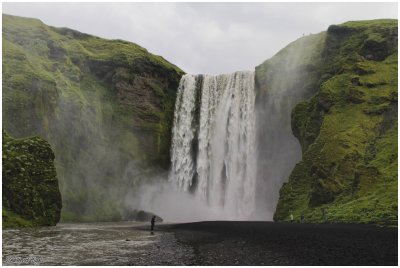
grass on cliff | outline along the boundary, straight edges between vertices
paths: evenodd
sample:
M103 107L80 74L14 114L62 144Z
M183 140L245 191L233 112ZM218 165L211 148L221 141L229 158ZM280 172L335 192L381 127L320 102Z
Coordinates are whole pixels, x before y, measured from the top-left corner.
M302 213L308 222L351 222L396 225L398 220L397 137L397 20L375 20L377 21L351 22L336 26L331 26L326 37L324 54L325 59L320 67L324 72L325 80L316 94L309 100L300 104L294 109L292 119L293 129L303 148L303 160L297 164L290 177L289 182L284 184L280 192L280 198L274 218L278 220L288 220L292 212L298 219Z
M144 166L155 166L168 169L171 130L176 91L183 71L160 56L150 54L141 46L122 40L107 40L66 28L58 28L47 26L38 20L7 15L3 15L3 127L15 137L24 137L38 135L49 140L55 150L57 167L63 199L63 218L70 220L88 219L99 220L115 219L116 210L115 205L122 201L105 197L113 189L122 189L115 199L123 199L126 189L119 184L127 183L122 181L131 164L140 162L140 169ZM131 181L139 180L139 175L132 175ZM98 185L91 188L90 184Z
M3 207L2 212L2 228L7 228L26 227L35 227L35 224L30 221L26 219L25 219L19 215L14 213L7 209L4 209Z

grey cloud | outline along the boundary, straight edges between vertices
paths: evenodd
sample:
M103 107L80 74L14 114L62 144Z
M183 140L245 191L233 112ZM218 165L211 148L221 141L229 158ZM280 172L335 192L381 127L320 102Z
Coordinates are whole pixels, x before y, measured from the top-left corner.
M67 27L106 38L130 40L146 48L151 52L160 55L190 73L227 73L239 70L250 70L273 55L290 42L300 37L304 34L315 33L326 30L329 25L354 20L385 18L397 18L397 3L3 3L3 13L38 18L48 25Z

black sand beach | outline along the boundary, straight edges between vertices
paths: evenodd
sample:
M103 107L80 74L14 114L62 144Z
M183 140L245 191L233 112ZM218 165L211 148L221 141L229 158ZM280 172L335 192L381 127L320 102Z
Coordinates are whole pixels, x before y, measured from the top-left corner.
M321 225L262 222L204 222L180 224L156 223L154 232L150 232L150 223L136 222L99 222L95 223L65 223L50 227L2 229L2 265L87 265L100 266L118 265L122 266L173 265L177 266L188 265L350 265L397 265L398 254L397 235L397 228L388 228L360 225L341 225L325 224Z
M398 265L398 243L397 228L380 227L364 225L320 224L279 223L267 222L232 222L218 221L216 222L203 222L168 225L159 225L156 230L174 233L178 243L192 248L193 257L185 261L185 265Z

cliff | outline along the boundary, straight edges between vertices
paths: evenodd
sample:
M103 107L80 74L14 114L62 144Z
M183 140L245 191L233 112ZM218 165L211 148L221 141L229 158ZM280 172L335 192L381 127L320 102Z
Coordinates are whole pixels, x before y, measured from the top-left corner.
M48 27L39 20L3 15L3 128L14 137L40 136L48 140L54 150L56 157L55 161L63 199L62 220L116 220L124 217L125 197L134 194L130 192L140 181L168 168L173 114L176 92L182 71L159 56L150 54L143 48L135 44L120 40L107 40L65 28Z
M293 65L308 67L296 71L296 82L290 90L292 94L300 91L303 99L291 110L291 129L301 145L302 159L296 164L287 181L280 190L278 203L273 220L287 221L292 213L297 220L303 213L307 222L344 222L397 224L397 191L398 187L397 170L397 56L397 20L373 20L352 22L330 26L326 32L315 36L304 37L283 50L275 57L257 68L259 97L271 91L278 90L270 76L275 65L283 63L281 55L287 53L289 48L297 45L305 39L318 49L302 52L299 62ZM294 81L289 75L288 81Z
M61 195L59 190L54 161L54 154L48 142L38 137L22 139L13 139L3 131L2 140L3 151L2 160L2 199L3 205L2 212L3 228L14 227L22 227L43 226L56 225L60 219L61 205Z
M292 213L297 220L303 213L307 222L352 222L397 224L397 20L375 20L354 22L330 26L326 32L302 37L256 68L255 83L256 92L257 158L257 208L278 221L287 221ZM62 221L122 220L136 208L129 203L140 181L149 180L168 169L170 161L171 132L176 94L182 71L159 56L153 55L138 45L120 40L107 40L69 29L49 27L38 20L3 15L3 128L17 138L38 135L48 140L55 153L55 161L63 202Z
M275 211L279 194L279 189L288 178L296 163L301 160L301 148L299 142L293 135L291 127L291 112L298 103L311 97L317 90L321 82L321 74L320 67L321 59L320 55L324 46L325 33L321 33L304 37L290 44L279 52L275 56L256 67L255 78L256 101L255 107L257 131L256 135L257 151L257 176L258 180L257 187L257 206L259 211L266 211L266 218L272 218Z

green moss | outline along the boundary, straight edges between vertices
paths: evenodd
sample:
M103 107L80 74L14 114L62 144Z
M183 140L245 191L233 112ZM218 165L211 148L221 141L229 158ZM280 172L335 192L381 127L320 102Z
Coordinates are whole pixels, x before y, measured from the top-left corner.
M289 220L290 212L299 217L303 212L307 222L348 222L371 223L390 225L397 224L397 48L397 20L377 20L373 21L352 22L329 27L320 57L324 59L320 66L321 71L320 76L322 82L317 92L308 100L297 105L292 113L292 127L294 135L298 138L303 150L303 160L297 164L289 178L289 182L284 184L280 192L280 197L274 218L276 220ZM312 72L309 79L315 79Z
M256 67L256 73L255 77L258 97L268 94L272 94L281 92L293 87L297 87L299 92L304 91L303 88L305 89L307 95L310 96L315 93L315 87L319 86L320 70L320 64L321 60L320 56L321 52L324 47L325 37L325 32L320 33L303 37L290 44L280 51L272 58L266 61L262 64ZM303 79L303 75L307 75L307 79ZM283 79L286 77L291 77L291 79Z
M84 218L102 219L115 218L116 207L121 205L121 199L129 189L124 188L126 172L134 162L139 170L145 170L151 166L167 169L170 162L169 153L174 104L178 85L183 72L177 67L159 56L150 54L143 48L135 44L120 40L108 40L64 28L49 27L39 20L3 15L3 128L16 137L24 137L38 135L46 138L51 143L56 155L56 162L63 199L63 218L68 220ZM128 180L138 182L140 175L133 175ZM96 185L94 190L90 184Z
M2 213L3 224L2 227L5 228L25 227L33 227L36 225L30 221L26 219L25 219L19 215L12 212L8 210L3 208Z
M2 172L3 180L2 184L3 188L3 227L22 227L54 225L59 221L61 209L61 197L58 185L54 163L54 155L50 146L46 141L40 138L36 137L25 139L14 139L9 136L3 131L3 163Z

